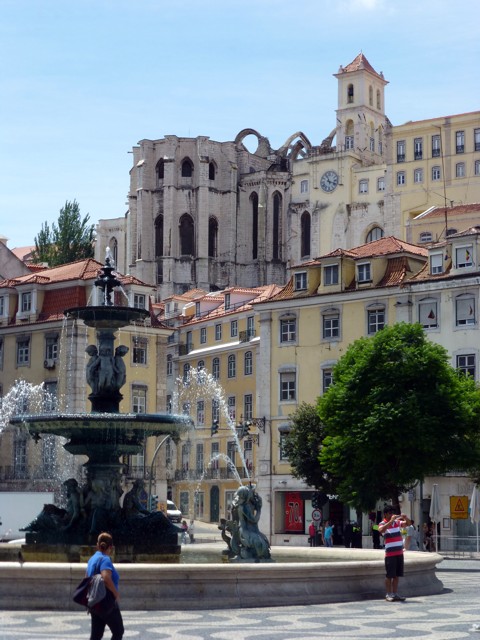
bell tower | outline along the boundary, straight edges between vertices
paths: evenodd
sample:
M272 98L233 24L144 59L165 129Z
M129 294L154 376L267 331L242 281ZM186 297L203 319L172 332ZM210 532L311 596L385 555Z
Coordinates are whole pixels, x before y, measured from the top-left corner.
M337 150L344 151L350 151L359 156L365 164L376 164L384 161L385 151L385 129L388 121L385 115L385 86L389 83L385 80L382 71L378 74L361 52L352 62L345 67L341 66L337 74L334 74L338 81L337 128L336 132Z

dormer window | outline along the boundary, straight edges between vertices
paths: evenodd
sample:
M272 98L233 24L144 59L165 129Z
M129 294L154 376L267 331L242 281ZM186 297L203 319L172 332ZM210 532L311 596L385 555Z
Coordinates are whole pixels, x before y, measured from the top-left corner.
M6 309L5 300L5 296L0 296L0 317L3 317L5 314L5 307Z
M430 255L430 272L432 275L439 274L443 272L443 253L435 253Z
M460 269L461 268L468 268L473 266L473 249L472 245L464 247L460 247L455 250L456 262L456 268Z
M200 317L201 313L201 306L199 301L195 302L195 315L197 318Z
M29 291L21 294L21 301L20 308L22 313L27 313L31 311L32 309L32 293L33 292Z
M226 293L224 297L224 302L225 310L229 310L231 305L231 295L230 293Z
M143 294L134 294L134 308L141 309L145 309L146 307L146 296Z
M326 265L323 270L324 272L324 283L326 286L333 285L337 285L339 281L339 268L338 264L333 264L331 265Z
M307 288L307 273L305 272L299 272L301 273L296 273L294 279L294 285L295 291L302 290L306 290Z
M371 267L370 263L362 263L357 266L358 280L359 283L362 283L371 282L372 278L371 277Z

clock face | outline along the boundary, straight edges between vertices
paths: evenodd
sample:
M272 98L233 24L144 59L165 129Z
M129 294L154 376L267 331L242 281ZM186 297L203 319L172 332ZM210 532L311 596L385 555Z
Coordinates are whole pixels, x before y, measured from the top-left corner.
M326 192L331 192L335 189L338 184L338 179L339 181L338 175L335 171L331 170L325 172L321 178L320 183L321 188Z

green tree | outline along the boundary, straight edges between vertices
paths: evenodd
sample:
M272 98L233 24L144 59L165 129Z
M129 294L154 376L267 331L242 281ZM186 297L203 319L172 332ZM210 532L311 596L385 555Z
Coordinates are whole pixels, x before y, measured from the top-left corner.
M35 238L35 249L33 253L34 262L46 262L52 267L94 256L94 224L89 225L89 217L88 213L82 220L78 203L74 199L73 203L68 200L60 210L58 224L53 223L51 229L46 221L43 225L40 232Z
M453 469L471 470L477 466L480 405L480 395L473 379L458 372L450 366L446 349L427 340L421 325L400 323L384 329L371 338L362 338L351 345L334 369L334 383L318 403L319 418L324 422L326 431L320 456L321 465L338 479L337 490L342 500L364 511L372 509L378 499L390 500L397 505L399 494L407 490L428 475L437 475Z
M331 480L322 468L319 462L319 456L324 436L324 427L320 419L316 406L306 403L302 403L295 412L290 415L291 429L285 440L284 450L289 460L294 477L302 479L311 486L326 493L333 493Z

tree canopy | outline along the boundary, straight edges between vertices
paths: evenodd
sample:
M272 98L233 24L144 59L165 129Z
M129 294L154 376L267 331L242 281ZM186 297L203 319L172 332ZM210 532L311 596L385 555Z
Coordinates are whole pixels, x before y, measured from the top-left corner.
M329 478L322 468L319 462L319 456L324 436L324 428L319 416L316 406L306 403L302 403L295 412L290 415L291 429L285 440L284 449L290 463L294 477L302 479L308 484L325 493L333 493L331 483Z
M33 253L34 262L46 262L51 267L94 256L94 224L89 225L89 217L88 213L82 220L78 203L74 199L73 203L68 200L60 210L57 224L53 223L51 229L47 221L43 224L39 233L35 238L35 249Z
M479 439L480 394L473 379L449 366L447 350L427 339L421 325L400 323L383 329L372 337L360 339L351 344L334 369L334 383L318 402L319 417L325 426L325 435L319 458L321 466L337 479L336 488L341 500L365 511L373 508L377 500L384 499L397 503L400 494L428 475L437 475L453 469L469 470L477 466Z

